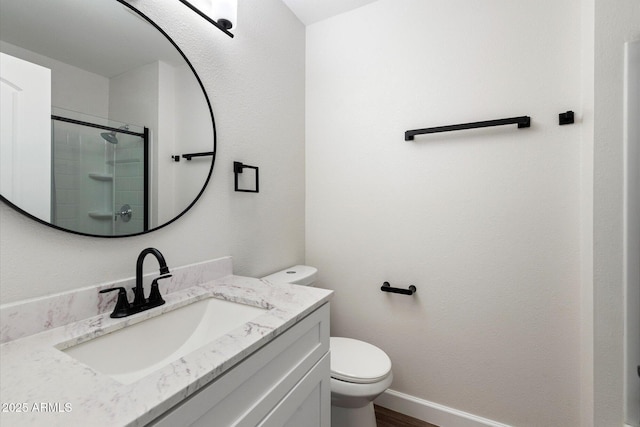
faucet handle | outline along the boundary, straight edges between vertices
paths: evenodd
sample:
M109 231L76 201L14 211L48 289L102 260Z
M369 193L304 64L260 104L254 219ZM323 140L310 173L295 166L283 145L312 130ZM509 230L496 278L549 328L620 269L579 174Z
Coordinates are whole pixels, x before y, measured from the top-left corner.
M152 283L148 302L151 304L154 304L154 306L164 304L165 302L160 293L159 289L158 280L165 279L173 276L171 274L167 274L158 277L152 281Z
M118 291L118 298L114 310L109 317L116 318L124 317L130 314L130 306L125 288L121 287L116 287L114 288L104 289L98 292L101 293L105 293L114 291Z

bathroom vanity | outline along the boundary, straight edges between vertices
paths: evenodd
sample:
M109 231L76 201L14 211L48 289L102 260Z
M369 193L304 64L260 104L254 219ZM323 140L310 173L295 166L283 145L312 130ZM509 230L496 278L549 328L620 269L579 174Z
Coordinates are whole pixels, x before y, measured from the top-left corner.
M23 426L188 426L192 425L241 426L330 426L329 302L331 291L293 285L272 284L267 281L231 275L230 258L175 269L165 292L166 305L124 318L109 318L115 296L97 292L116 285L131 288L132 279L82 289L77 291L0 307L3 343L0 347L3 368L0 373L1 425ZM231 318L241 312L249 313L235 325ZM92 310L97 311L93 316L86 316Z
M200 390L198 394L179 404L152 424L165 427L196 425L209 426L213 425L228 426L236 425L255 426L324 426L329 427L330 384L328 374L330 367L328 349L328 306L324 305L260 350L243 361L223 377Z

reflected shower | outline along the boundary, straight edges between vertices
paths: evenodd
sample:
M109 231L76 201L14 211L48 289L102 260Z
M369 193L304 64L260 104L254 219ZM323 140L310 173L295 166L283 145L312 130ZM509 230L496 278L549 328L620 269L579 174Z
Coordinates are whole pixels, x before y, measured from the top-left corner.
M103 139L108 142L112 144L117 144L118 140L116 136L117 132L116 131L112 131L110 132L104 132L100 134ZM119 126L119 130L128 130L130 126L126 125L124 125L120 127Z
M117 236L141 233L149 230L150 209L149 186L149 129L138 125L92 116L86 117L94 121L85 121L73 118L51 115L51 224L76 233L98 236ZM55 109L71 116L78 113ZM131 213L136 212L135 218Z

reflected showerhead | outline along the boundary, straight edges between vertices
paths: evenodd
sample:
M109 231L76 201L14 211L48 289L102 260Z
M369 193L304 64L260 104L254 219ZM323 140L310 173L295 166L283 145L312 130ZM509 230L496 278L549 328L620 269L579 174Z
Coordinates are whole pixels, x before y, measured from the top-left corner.
M100 134L103 139L108 142L112 144L118 144L118 140L116 136L116 131L111 131L113 132L104 132ZM126 125L121 126L117 129L122 130L128 130L130 126Z
M112 144L117 144L118 142L115 131L111 132L105 132L100 134L103 139L108 142Z

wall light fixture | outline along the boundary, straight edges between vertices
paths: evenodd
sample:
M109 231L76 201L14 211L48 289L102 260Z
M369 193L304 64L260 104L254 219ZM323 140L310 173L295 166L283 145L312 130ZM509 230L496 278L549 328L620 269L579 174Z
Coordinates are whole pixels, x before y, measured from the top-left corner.
M184 4L229 36L233 38L234 36L229 30L237 28L237 0L179 0Z

